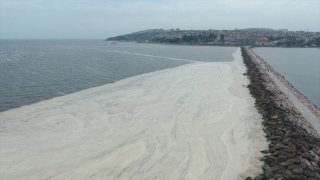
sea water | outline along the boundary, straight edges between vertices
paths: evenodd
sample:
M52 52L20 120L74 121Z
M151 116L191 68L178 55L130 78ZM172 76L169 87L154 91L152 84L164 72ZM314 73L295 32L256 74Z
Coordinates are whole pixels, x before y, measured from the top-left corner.
M305 96L320 109L320 48L260 48L255 48L252 50L256 53L273 67L276 71L282 75L301 93Z
M233 47L211 47L187 46L141 44L130 42L120 42L116 44L100 40L0 40L0 112L14 108L65 95L93 87L115 82L130 77L155 71L179 66L200 61L206 62L233 61L232 53L237 49Z
M240 47L233 54L233 62L201 62L185 64L181 66L143 74L101 86L87 89L82 91L14 109L0 113L0 162L1 166L0 171L2 179L65 179L73 180L84 179L131 179L135 180L152 179L241 179L261 173L263 162L259 161L260 152L268 147L262 128L262 117L254 106L254 99L250 94L247 86L250 80L243 74L247 71L242 61ZM169 57L178 61L190 61L179 57Z

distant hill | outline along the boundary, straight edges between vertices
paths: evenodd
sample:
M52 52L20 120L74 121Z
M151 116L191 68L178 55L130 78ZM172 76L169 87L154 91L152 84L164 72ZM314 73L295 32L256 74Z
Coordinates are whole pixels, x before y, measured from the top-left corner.
M142 32L137 32L129 34L112 37L110 37L105 41L138 41L151 40L152 38L153 37L160 34L162 32L148 31L140 31Z

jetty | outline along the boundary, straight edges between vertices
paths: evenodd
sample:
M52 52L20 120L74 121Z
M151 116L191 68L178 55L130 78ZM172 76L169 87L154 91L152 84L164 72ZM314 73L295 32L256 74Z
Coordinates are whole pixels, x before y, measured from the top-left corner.
M268 149L262 152L266 154L261 160L264 161L263 170L265 172L257 176L253 179L320 179L320 155L319 120L317 116L317 110L311 110L306 106L301 101L296 95L295 89L286 84L283 77L272 69L263 59L258 56L248 47L241 47L242 55L247 68L247 74L251 82L248 87L252 95L256 100L256 105L259 111L263 116L264 131L269 142ZM246 178L251 180L251 177Z

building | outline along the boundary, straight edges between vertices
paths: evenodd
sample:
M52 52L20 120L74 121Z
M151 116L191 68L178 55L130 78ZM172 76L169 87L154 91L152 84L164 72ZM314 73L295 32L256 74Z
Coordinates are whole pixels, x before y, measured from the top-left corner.
M235 39L234 42L236 44L251 45L257 44L255 43L257 42L253 39Z
M296 37L292 35L287 35L286 39L289 41L295 41L296 39Z

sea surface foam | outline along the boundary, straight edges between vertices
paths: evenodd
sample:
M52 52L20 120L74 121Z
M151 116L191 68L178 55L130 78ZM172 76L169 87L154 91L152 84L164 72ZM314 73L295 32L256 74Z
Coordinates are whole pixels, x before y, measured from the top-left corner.
M261 130L261 117L254 107L254 100L250 95L246 85L250 82L243 74L246 69L242 62L239 49L234 53L235 61L228 62L193 63L174 68L154 72L137 76L109 84L15 109L0 113L0 174L3 179L137 179L231 179L241 178L260 172L261 162L256 159L259 151L268 148Z

